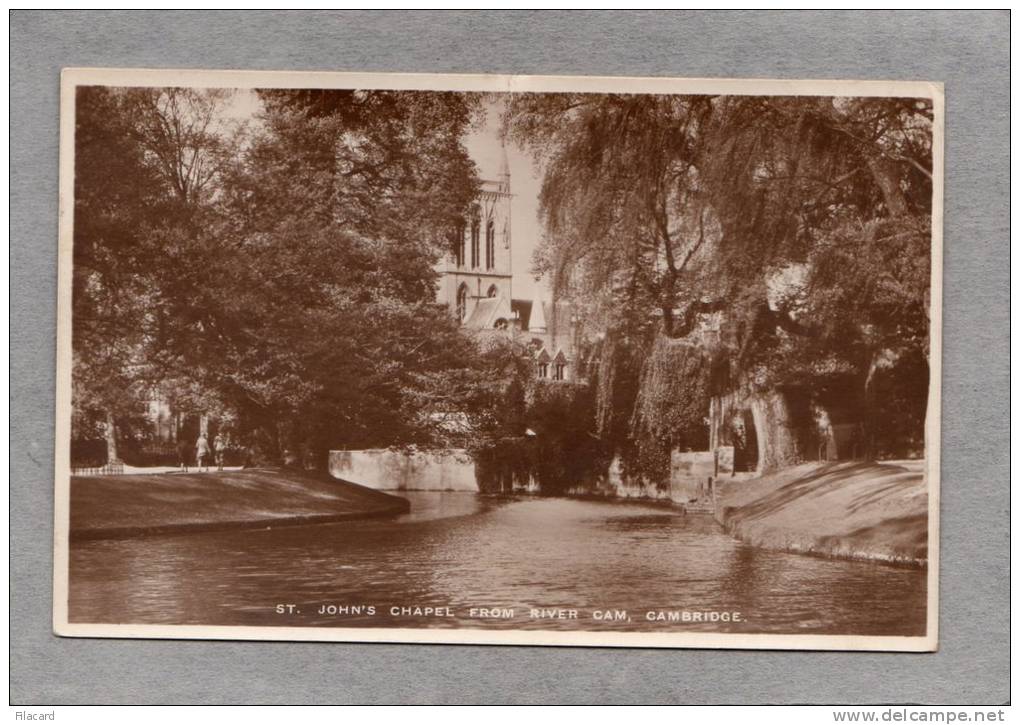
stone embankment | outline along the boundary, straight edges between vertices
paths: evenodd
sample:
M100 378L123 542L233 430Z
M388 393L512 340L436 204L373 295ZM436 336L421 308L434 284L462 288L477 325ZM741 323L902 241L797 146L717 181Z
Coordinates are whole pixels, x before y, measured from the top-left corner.
M921 461L812 463L791 468L766 477L730 482L718 481L715 493L715 518L731 535L758 547L840 558L873 560L915 566L926 566L928 557L928 495L922 460Z

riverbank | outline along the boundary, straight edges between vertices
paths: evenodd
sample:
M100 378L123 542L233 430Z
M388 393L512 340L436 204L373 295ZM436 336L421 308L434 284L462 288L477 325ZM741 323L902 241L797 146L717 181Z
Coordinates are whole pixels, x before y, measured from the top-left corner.
M405 499L334 478L327 474L276 468L261 468L219 472L153 473L100 476L72 476L70 486L70 535L72 540L117 538L194 531L291 526L395 515L407 512L411 507Z
M714 518L733 536L757 547L842 558L872 560L916 566L927 565L928 501L922 461L811 463L791 468L773 475L755 479L717 483Z

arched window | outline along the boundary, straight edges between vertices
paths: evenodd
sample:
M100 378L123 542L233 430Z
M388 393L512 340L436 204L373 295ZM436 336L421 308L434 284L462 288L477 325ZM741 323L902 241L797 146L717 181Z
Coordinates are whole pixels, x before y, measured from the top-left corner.
M487 224L486 229L486 269L492 270L495 265L495 229L494 222L490 220Z
M465 226L463 222L459 222L454 230L453 249L453 255L457 267L463 267L465 262Z
M477 219L472 223L471 232L471 268L477 268L480 264L480 223Z
M466 284L462 282L457 291L456 306L456 311L457 319L462 323L465 321L467 310L468 288Z
M494 284L488 288L487 295L488 298L493 298L497 297L498 293L498 287Z

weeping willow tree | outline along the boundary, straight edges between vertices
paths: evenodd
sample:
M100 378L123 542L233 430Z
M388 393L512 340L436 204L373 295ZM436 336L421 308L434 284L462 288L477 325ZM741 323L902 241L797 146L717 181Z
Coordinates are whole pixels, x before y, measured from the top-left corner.
M638 386L631 396L625 446L688 434L679 422L655 418L647 403L664 395L695 398L704 376L681 363L665 372L651 362L670 340L686 339L711 360L710 393L751 408L762 454L759 468L783 467L806 454L793 431L800 423L788 400L790 390L806 390L806 397L836 399L850 389L865 410L877 370L926 348L931 198L931 106L927 100L863 98L572 94L519 94L508 105L504 121L511 136L531 151L544 173L539 205L546 233L535 259L535 272L549 276L555 292L584 302L591 332L604 338L596 372L599 400L596 427L600 435L621 436L616 385L635 376L621 373L620 364L637 365ZM913 427L923 425L925 400L913 400Z
M710 392L709 387L711 361L705 350L681 340L659 335L642 367L639 386L630 423L630 438L634 443L628 463L654 483L661 484L668 480L671 451L676 450L702 450L708 447L709 437L705 413L709 405Z
M729 387L740 389L752 412L761 453L760 469L780 467L812 454L804 445L804 428L811 425L805 400L845 412L859 427L857 455L872 456L878 451L873 423L885 414L873 392L878 371L900 360L927 354L931 212L931 109L928 102L911 99L807 99L726 98L719 101L703 162L705 184L722 227L716 254L730 286L727 319L736 330L729 371ZM910 412L902 424L921 435L926 405L925 391L906 403ZM928 381L926 368L916 373Z

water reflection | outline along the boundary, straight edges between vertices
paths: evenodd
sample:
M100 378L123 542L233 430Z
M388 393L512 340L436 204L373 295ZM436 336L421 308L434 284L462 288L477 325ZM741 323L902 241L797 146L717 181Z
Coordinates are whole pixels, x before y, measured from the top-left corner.
M255 625L301 625L762 632L892 635L921 635L925 627L926 578L924 571L860 562L838 561L754 549L725 535L710 517L652 505L557 499L494 500L463 493L408 493L413 512L397 519L109 541L74 542L71 550L70 621L93 622ZM645 616L658 611L739 611L746 622L652 622ZM391 616L390 607L449 608L454 616ZM528 614L534 608L577 610L577 618L533 619ZM471 608L514 609L513 619L471 617ZM627 611L625 620L605 622L591 618L595 610ZM277 604L294 603L301 613L279 615ZM339 614L319 612L332 605Z

